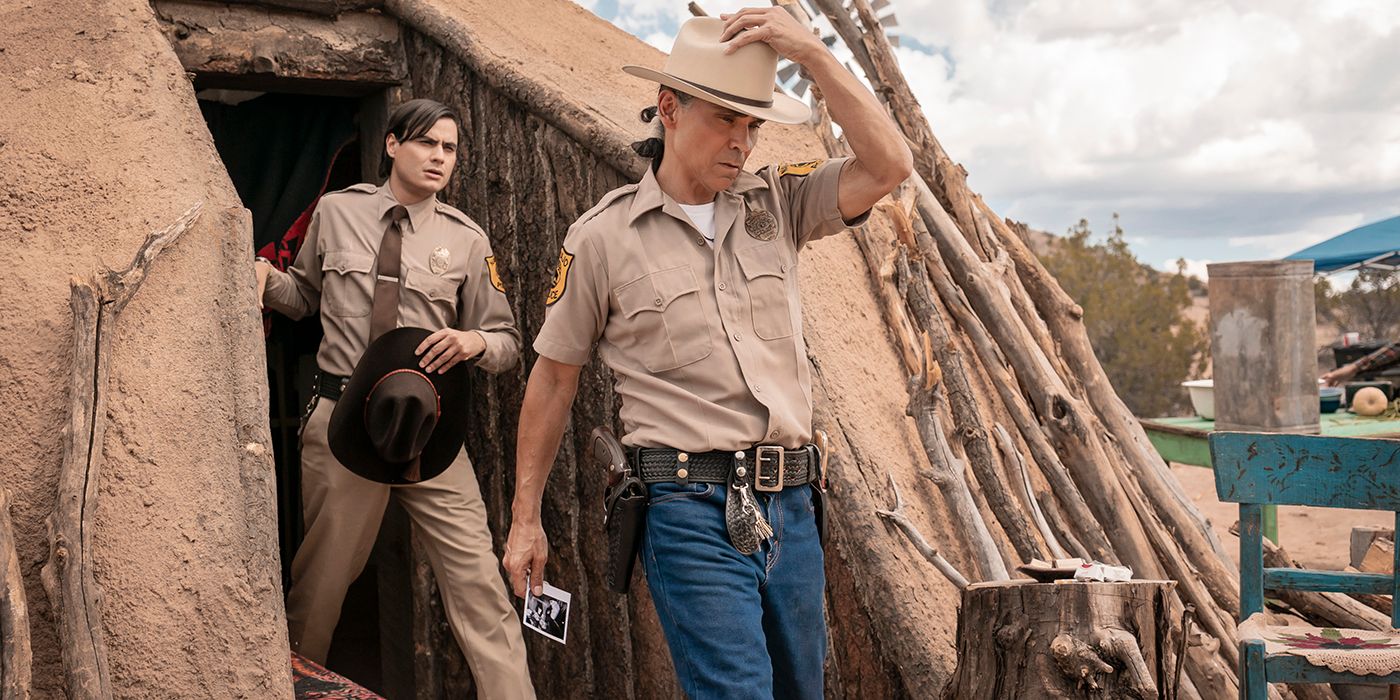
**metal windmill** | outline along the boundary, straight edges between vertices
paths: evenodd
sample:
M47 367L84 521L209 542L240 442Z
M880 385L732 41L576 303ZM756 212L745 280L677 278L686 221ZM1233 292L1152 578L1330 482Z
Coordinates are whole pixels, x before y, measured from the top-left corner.
M801 66L785 59L780 64L778 72L778 83L788 93L800 99L808 99L808 92L811 82L801 75ZM890 44L895 47L900 46L899 23L892 0L871 0L870 4L878 19ZM841 41L817 4L812 0L800 0L799 4L813 20L813 24L820 32L822 41L830 48L834 48ZM843 1L841 5L854 20L856 12L850 2ZM849 60L844 63L848 69L859 76L861 74Z

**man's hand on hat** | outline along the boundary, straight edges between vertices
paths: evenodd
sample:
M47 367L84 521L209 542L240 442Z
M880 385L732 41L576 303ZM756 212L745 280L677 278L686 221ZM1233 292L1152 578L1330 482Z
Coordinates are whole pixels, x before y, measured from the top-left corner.
M414 351L420 358L419 366L427 373L436 371L440 373L445 372L460 362L472 359L483 353L486 347L485 340L479 332L444 328L429 335Z
M817 51L826 53L826 47L812 31L800 23L786 10L780 7L746 8L734 14L721 14L720 18L726 23L721 38L721 42L728 42L726 53L732 53L741 47L755 41L764 41L782 57L802 64Z

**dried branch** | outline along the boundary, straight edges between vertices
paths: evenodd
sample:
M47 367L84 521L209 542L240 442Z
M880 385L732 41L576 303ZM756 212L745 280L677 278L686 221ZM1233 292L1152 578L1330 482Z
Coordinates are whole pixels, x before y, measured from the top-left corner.
M108 376L116 317L139 289L156 257L188 229L203 210L199 201L168 227L149 234L127 269L100 274L92 283L73 282L69 301L73 316L74 360L71 381L69 420L63 431L63 450L56 505L47 522L50 544L49 558L40 572L58 626L68 698L112 698L113 692L108 672L107 651L101 627L102 597L95 580L91 557L92 518L97 504L99 475L103 459Z
M877 514L896 525L920 554L931 563L952 583L961 590L969 585L968 580L929 543L904 513L904 502L892 474L888 478L896 500L890 510L876 510Z
M994 423L994 430L1005 459L1016 466L1024 492L1025 498L1035 524L1051 553L1055 558L1070 558L1069 554L1059 543L1054 533L1049 526L1035 496L1029 472L1024 460L1018 452L1010 435L1002 425Z

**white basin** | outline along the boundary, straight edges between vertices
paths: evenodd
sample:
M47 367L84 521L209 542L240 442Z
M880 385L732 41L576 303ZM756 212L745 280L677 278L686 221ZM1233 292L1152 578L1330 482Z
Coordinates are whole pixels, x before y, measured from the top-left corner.
M1187 387L1194 410L1200 417L1209 420L1214 420L1215 412L1213 389L1213 379L1202 379L1183 382L1180 386Z

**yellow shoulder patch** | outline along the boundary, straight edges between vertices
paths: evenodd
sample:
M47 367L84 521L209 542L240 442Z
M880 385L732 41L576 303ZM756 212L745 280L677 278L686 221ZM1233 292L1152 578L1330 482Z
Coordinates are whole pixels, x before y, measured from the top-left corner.
M552 305L562 297L565 291L569 274L574 256L561 246L558 263L546 300L546 306Z
M801 176L808 175L825 161L820 159L805 162L779 165L776 171L776 176L781 177L786 175Z
M489 256L484 259L488 267L490 280L493 287L504 294L506 290L499 274L496 260L493 256Z

